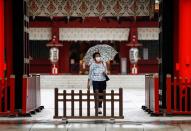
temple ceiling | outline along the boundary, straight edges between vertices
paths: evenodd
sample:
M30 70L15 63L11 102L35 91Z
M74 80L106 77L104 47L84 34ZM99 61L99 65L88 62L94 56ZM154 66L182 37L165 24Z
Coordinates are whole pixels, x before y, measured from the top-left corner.
M81 18L90 17L101 17L99 18L106 17L118 17L139 16L150 16L150 17L154 16L154 12L155 0L28 0L28 5L27 3L28 9L28 15L34 17L38 16L59 17L69 17L67 18L74 17L83 17Z

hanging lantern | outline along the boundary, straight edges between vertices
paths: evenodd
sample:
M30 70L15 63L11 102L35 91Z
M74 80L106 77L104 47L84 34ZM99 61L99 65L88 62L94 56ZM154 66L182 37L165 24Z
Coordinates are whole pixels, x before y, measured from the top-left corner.
M139 55L138 57L139 52L138 48L133 47L133 49L132 47L129 51L129 57L131 64L137 64L139 57Z
M57 63L59 59L59 49L55 47L51 47L53 48L50 48L50 61L53 63Z

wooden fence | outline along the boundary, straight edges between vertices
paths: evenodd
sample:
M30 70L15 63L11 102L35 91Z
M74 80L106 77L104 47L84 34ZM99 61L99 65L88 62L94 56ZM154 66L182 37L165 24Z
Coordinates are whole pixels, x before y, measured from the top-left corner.
M123 113L123 90L124 89L120 88L118 93L115 93L114 90L111 90L111 93L106 93L106 91L102 92L104 93L99 93L97 90L95 93L91 93L88 89L85 93L81 90L77 93L73 90L69 93L65 90L61 93L59 93L58 88L55 88L55 113L54 118L57 119L61 118L72 119L112 119L110 118L118 119L122 119L124 118ZM99 115L98 112L98 108L95 108L98 104L101 100L102 101L103 107L103 114ZM93 115L92 114L92 110L90 106L90 103L94 103L95 105ZM59 109L63 109L62 111L62 115L58 115L60 114ZM84 104L86 104L86 109L85 109L81 106ZM103 99L99 99L99 96L103 96ZM59 103L62 103L62 107L59 107ZM111 108L106 109L107 106L108 108L108 103L110 104L109 107ZM74 104L77 102L79 104ZM118 97L117 99L114 97ZM117 108L117 112L116 114L116 110ZM109 99L107 97L108 95ZM68 105L69 103L70 107ZM117 103L118 105L115 104Z

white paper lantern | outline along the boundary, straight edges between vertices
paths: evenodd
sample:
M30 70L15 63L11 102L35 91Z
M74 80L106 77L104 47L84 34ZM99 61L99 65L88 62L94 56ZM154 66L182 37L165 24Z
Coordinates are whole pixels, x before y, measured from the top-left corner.
M136 64L138 62L139 56L138 57L139 52L138 48L131 48L129 51L129 56L131 64Z
M59 59L59 49L54 47L50 49L50 61L53 63L57 63Z

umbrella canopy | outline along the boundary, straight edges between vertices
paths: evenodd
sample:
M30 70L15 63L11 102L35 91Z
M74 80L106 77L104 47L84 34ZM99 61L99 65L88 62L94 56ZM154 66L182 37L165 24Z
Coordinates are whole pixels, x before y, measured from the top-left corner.
M93 55L95 52L99 52L101 56L101 60L104 62L106 62L110 60L113 60L115 56L118 52L112 47L108 45L104 44L102 45L97 45L90 48L89 49L86 54L84 58L85 63L89 65L90 64L93 62Z

